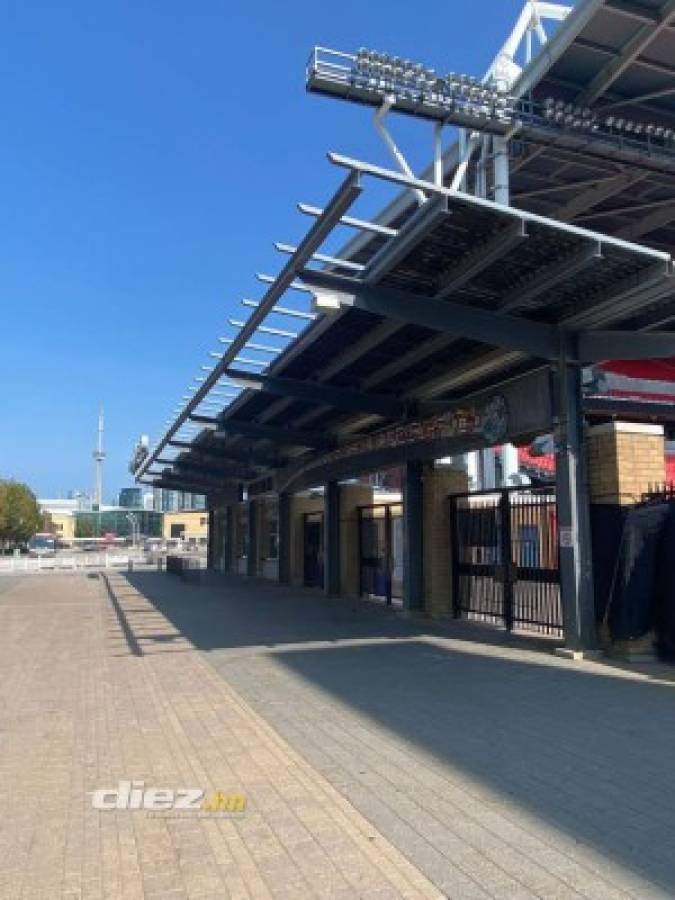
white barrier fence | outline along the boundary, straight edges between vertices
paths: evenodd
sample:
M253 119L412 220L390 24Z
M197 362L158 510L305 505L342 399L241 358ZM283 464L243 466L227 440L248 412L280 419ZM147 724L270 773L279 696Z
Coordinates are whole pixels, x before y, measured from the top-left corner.
M116 569L120 570L143 569L165 569L165 555L152 554L88 553L67 554L50 557L41 557L33 558L25 556L11 557L0 557L0 575L17 575L21 574L50 573L65 571L99 570ZM206 557L192 557L196 563L195 568L206 568Z

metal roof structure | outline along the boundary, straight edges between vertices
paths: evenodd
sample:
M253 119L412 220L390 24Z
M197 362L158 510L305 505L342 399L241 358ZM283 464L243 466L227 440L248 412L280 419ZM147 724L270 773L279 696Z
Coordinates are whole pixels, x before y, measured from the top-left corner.
M675 334L660 330L675 318L675 285L670 250L675 242L675 175L658 153L636 152L634 134L611 141L620 153L586 136L532 122L511 136L511 207L446 186L451 178L414 177L334 155L330 161L348 172L340 187L323 210L307 209L316 219L299 248L280 247L290 258L259 301L248 301L254 310L182 407L161 440L136 469L137 478L155 477L157 485L209 492L226 482L247 482L387 425L434 412L481 390L564 359L586 363L615 358L675 357ZM552 97L666 127L675 127L675 66L668 71L668 58L675 59L675 3L583 0L519 77L513 92L537 105ZM401 195L373 222L363 222L348 214L371 177L401 186ZM289 290L309 299L308 288L317 299L312 309L284 308L306 327L289 331L278 327L279 303ZM346 224L360 231L336 259L320 252L335 228ZM290 341L273 360L252 358L247 352L265 346L271 333ZM242 391L226 405L217 397L223 380ZM451 174L458 161L456 146L445 156L444 171ZM191 422L198 428L195 437L185 433ZM211 396L215 412L204 412Z

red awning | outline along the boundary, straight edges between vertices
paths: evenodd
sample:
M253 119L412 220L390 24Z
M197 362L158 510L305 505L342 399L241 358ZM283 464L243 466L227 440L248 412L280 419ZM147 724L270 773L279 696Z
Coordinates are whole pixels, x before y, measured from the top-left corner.
M627 360L609 361L601 364L600 368L605 371L629 377L657 381L675 382L675 357L661 360L641 360L637 361Z

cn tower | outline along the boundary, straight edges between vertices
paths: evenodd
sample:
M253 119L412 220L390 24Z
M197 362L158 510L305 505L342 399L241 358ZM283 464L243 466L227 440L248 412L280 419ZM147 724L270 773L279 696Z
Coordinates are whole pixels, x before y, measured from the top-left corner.
M97 438L97 444L93 454L95 462L96 478L94 502L100 510L102 502L102 495L103 487L102 483L103 469L103 464L106 455L103 446L104 424L104 413L102 407L99 412Z

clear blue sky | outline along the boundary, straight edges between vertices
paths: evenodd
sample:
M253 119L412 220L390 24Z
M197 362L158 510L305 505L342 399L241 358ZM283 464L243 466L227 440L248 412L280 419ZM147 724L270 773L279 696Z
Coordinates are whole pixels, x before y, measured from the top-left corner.
M115 3L39 2L3 4L0 38L0 82L2 118L0 145L0 294L1 322L0 476L26 480L40 496L58 495L73 487L91 489L97 409L103 403L106 413L105 501L131 480L125 469L133 442L142 431L156 438L167 416L227 329L226 317L240 311L239 298L261 295L255 271L276 271L282 261L272 248L273 240L296 242L309 223L293 209L298 200L322 204L343 176L325 161L328 149L389 165L366 109L305 94L304 65L314 43L352 51L363 45L423 61L439 70L482 74L521 10L521 0L429 0L421 6L392 0L290 3L156 0L119 0ZM398 119L391 128L418 170L430 158L430 126Z

